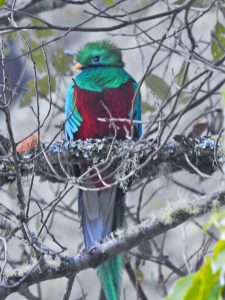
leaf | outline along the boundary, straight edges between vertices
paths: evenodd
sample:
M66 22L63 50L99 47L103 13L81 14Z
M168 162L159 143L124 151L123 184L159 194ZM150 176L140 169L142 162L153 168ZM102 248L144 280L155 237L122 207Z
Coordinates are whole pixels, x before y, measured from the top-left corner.
M4 6L5 4L5 0L0 0L0 7Z
M192 299L199 300L219 300L220 295L222 290L220 285L219 282L219 272L215 273L213 273L211 266L211 261L210 259L206 259L204 264L199 271L195 273L193 277L193 281L191 287L190 287L182 300L188 300Z
M35 95L35 89L34 80L29 80L27 83L27 92L24 93L22 101L20 103L20 108L26 107L27 106L31 103L32 99Z
M219 254L220 252L225 250L225 242L224 240L220 240L215 244L213 254L213 258L216 258Z
M213 273L211 266L211 262L210 259L206 259L205 263L199 271L194 274L186 276L176 281L171 290L168 297L164 300L188 300L192 299L199 300L218 300L222 292L222 288L219 283L219 272Z
M184 104L188 102L190 99L191 98L182 91L181 93L179 102Z
M38 71L40 72L44 72L46 70L46 66L44 56L41 48L38 49L33 51L32 50L40 46L36 42L32 41L31 41L30 45L32 53L32 56L34 60Z
M28 91L24 94L23 99L20 104L20 108L22 108L28 105L29 105L33 98L36 94L35 87L35 81L33 80L29 80L27 84L27 87ZM40 96L47 96L49 92L49 83L48 76L46 75L37 81L37 87L38 91L40 94ZM55 91L56 87L56 81L54 76L50 76L51 90L53 92Z
M170 291L169 296L164 300L188 300L192 299L199 300L220 300L223 292L224 294L224 286L225 284L224 279L225 271L224 267L225 263L225 241L220 240L215 244L212 257L206 258L203 266L195 273L191 275L186 276L176 281L176 282L172 287Z
M39 79L37 83L38 87L38 91L39 91L41 95L46 96L48 95L49 91L49 84L48 75L44 76L43 78ZM51 90L53 92L55 91L56 85L55 77L54 76L50 76Z
M210 1L212 0L195 0L191 5L191 7L201 8L205 8L209 6L211 2ZM173 3L175 5L182 5L187 1L185 0L178 0Z
M205 225L206 230L208 230L210 226L211 227L214 226L220 230L223 235L225 234L225 211L223 210L221 211L214 212L211 216L210 216L207 227Z
M152 74L148 76L145 81L147 86L151 89L156 96L162 100L163 100L167 99L170 95L170 88L168 84L162 79L159 76Z
M37 37L41 38L45 37L49 37L53 35L53 30L51 29L47 29L43 30L35 30L35 33ZM41 21L36 19L32 19L32 24L35 26L42 26L44 25L42 21L41 23Z
M169 295L164 299L167 300L181 300L183 299L188 288L190 288L191 284L192 284L193 278L194 275L189 275L187 276L186 276L177 280L170 290Z
M135 274L138 281L139 282L143 282L144 278L144 276L143 272L139 269L135 269Z
M183 78L185 70L186 64L186 63L184 60L181 66L180 70L177 75L176 80L176 81L178 85L178 86L182 86L181 85ZM188 76L186 76L184 84L186 84L188 81Z
M222 92L222 98L225 103L225 87Z
M18 32L14 31L7 34L9 40L11 40L15 41L18 37Z
M142 108L142 113L147 113L145 112L151 111L149 112L155 111L155 107L151 105L146 102L142 101L142 106L141 104Z
M225 249L222 250L221 249L216 258L212 259L211 263L211 267L214 273L215 273L221 270L221 265L222 267L225 263Z
M216 61L224 55L225 43L225 27L219 22L218 21L214 29L214 33L216 36L216 38L212 37L211 51L214 61Z
M103 0L103 3L110 6L111 5L113 5L113 0Z
M65 55L63 50L61 48L56 54L53 61L53 65L54 65L57 71L60 75L64 75L68 72L70 71L70 65L73 61L73 57L69 55Z
M225 107L225 87L223 87L222 94L222 99L223 111Z
M179 87L181 86L185 70L186 64L186 63L184 60L179 71L176 77L176 82ZM180 100L180 103L187 103L189 101L190 97L188 97L184 91L181 91L179 102ZM184 82L185 85L188 81L189 80L187 74Z

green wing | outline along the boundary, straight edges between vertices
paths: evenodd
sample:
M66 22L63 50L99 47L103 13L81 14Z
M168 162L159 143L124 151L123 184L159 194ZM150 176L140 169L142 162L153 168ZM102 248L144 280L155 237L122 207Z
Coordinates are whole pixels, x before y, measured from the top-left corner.
M76 84L72 83L68 86L66 93L65 110L65 119L66 117L65 129L66 139L70 141L71 141L74 139L74 135L78 130L83 120L80 114L75 105L74 96L74 91L75 85Z

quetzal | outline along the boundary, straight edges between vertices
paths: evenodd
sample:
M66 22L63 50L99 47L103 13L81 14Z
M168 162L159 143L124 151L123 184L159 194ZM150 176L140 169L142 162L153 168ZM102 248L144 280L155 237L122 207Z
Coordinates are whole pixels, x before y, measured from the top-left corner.
M124 69L124 65L121 52L114 44L106 40L87 43L77 54L76 59L77 63L74 68L81 70L80 74L74 77L66 92L65 115L66 119L65 128L66 139L70 141L78 139L84 140L88 138L101 138L110 135L116 135L120 139L125 139L127 135L133 133L136 138L140 136L142 131L142 127L140 122L134 123L133 131L129 122L125 120L122 122L114 122L114 126L108 122L100 122L98 118L113 119L117 118L128 119L132 116L134 120L141 120L141 97L139 92L135 94L138 84ZM79 209L85 244L87 248L91 247L98 241L115 230L122 227L124 223L124 194L119 187L113 186L103 190L89 191L79 190L78 195ZM116 257L103 263L98 268L98 274L107 300L118 300L120 296L121 271L123 266L123 255L117 255ZM99 187L99 183L95 183L92 175L92 179L86 184L90 187Z

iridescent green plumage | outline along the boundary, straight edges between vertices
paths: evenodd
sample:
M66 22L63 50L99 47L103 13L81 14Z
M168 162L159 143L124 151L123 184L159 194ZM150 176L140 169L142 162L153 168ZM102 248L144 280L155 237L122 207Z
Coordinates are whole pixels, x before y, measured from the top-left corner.
M103 289L105 293L107 300L118 300L120 296L121 284L122 280L121 275L124 264L124 254L120 254L111 259L105 262L97 268L99 277L101 281ZM120 189L118 189L117 194L117 198L115 210L116 211L115 218L114 230L123 228L125 225L124 215L125 213L125 196L124 192Z
M83 70L81 74L78 74L80 75L76 77L76 82L77 86L83 89L96 92L101 92L105 89L108 88L115 88L119 87L124 83L126 83L129 79L133 79L132 78L123 68L108 67L98 66L100 67L92 68L88 68Z
M100 122L97 118L107 118L111 117L128 119L132 116L135 120L140 120L141 116L141 97L139 92L135 94L137 87L136 81L123 69L124 65L121 52L113 43L104 40L87 44L76 54L76 59L79 64L77 66L82 72L74 78L67 90L66 98L65 113L67 120L65 126L66 136L68 140L92 138L102 138L109 135L114 134L115 129L109 124L105 122ZM114 186L102 191L93 191L88 190L88 184L92 187L100 187L91 179L87 185L87 190L83 191L79 190L79 212L81 216L84 238L86 247L89 248L93 246L95 242L103 238L112 232L124 226L124 194L118 187ZM97 268L98 274L107 300L119 300L120 296L121 282L121 274L124 262L124 255L121 254L105 262ZM126 121L116 123L117 133L117 137L125 139L128 133L132 133L130 122ZM135 123L134 125L135 137L141 136L141 124Z
M73 78L73 82L68 86L66 97L65 114L66 118L70 117L65 125L66 129L66 135L69 140L73 140L73 136L78 131L82 121L82 116L76 108L75 104L76 100L73 94L75 85L84 90L95 92L101 92L107 89L114 88L118 88L123 84L129 81L132 82L134 90L137 90L137 82L123 68L124 64L121 51L112 42L104 40L85 44L78 52L75 58L82 66L82 72L77 76ZM137 93L134 105L134 112L132 112L135 120L140 120L141 116L141 98L140 93ZM142 128L141 124L135 124L139 135L140 136L142 132ZM95 61L95 57L99 57L98 61Z
M122 54L120 50L116 47L116 45L111 42L106 40L105 40L100 41L87 43L84 47L79 50L76 56L76 61L77 61L85 68L89 67L89 66L93 67L100 64L106 66L123 67L124 65L123 61L122 60ZM96 57L100 57L98 61L94 61Z

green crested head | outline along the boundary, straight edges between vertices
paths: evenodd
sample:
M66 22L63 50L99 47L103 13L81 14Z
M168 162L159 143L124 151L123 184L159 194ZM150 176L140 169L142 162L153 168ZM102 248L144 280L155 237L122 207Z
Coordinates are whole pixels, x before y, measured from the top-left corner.
M81 69L89 67L106 66L124 67L124 63L122 60L122 55L121 51L117 48L115 44L111 42L106 40L102 40L102 41L91 42L86 44L83 48L79 50L76 56L77 66L76 64L75 69Z

